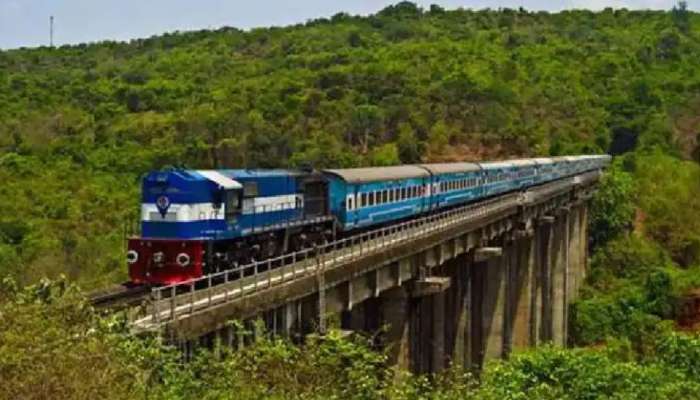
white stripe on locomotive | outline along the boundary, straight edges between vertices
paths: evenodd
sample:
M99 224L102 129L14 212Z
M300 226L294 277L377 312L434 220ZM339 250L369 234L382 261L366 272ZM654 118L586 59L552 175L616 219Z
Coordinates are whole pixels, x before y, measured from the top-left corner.
M206 220L225 220L223 204L218 210L212 203L179 204L176 203L171 205L164 217L160 212L155 204L151 203L146 203L142 204L141 216L143 221L152 222L192 222ZM242 215L258 214L303 208L303 195L290 194L277 196L259 197L244 199L243 204Z

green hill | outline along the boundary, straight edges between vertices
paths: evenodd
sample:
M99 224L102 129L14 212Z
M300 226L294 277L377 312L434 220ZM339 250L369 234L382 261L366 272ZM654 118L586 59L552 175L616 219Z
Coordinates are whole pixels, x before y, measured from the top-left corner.
M435 6L425 11L410 3L401 3L364 18L343 14L290 27L241 31L234 28L171 34L125 43L108 42L53 48L19 49L0 53L0 275L10 275L25 283L64 273L90 287L124 279L123 226L139 209L138 179L146 170L176 165L206 168L228 166L335 166L380 165L430 160L494 159L506 157L601 152L620 153L653 146L680 157L699 158L698 135L700 131L700 15L686 11L570 11L554 14L521 10L447 11Z

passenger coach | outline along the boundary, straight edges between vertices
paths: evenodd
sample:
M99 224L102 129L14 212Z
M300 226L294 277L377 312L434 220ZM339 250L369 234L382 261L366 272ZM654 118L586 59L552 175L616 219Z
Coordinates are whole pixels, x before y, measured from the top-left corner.
M422 167L410 166L402 166L375 168L331 169L323 171L329 181L329 192L331 213L336 216L343 230L348 230L376 225L422 213L430 209L430 173Z

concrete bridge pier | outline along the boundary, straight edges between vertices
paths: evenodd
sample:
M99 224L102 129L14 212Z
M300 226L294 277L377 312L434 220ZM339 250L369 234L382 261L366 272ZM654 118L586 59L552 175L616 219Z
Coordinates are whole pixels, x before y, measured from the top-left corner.
M463 254L450 261L444 266L444 273L452 278L452 284L445 295L446 316L445 321L445 356L448 365L452 364L466 367L471 364L470 353L472 324L471 285L471 256L467 254Z
M532 346L537 344L537 334L541 316L539 312L542 300L538 298L539 278L536 267L536 242L533 229L530 222L524 228L514 232L514 242L512 250L509 274L508 309L508 324L509 332L506 345L507 351L517 350Z
M553 297L552 274L553 270L554 234L555 236L554 226L555 218L552 216L545 216L538 219L536 227L535 237L536 245L536 265L539 281L537 296L536 301L541 302L541 306L539 310L540 322L538 333L536 339L537 344L551 341L553 336L553 308L552 301Z
M569 210L564 208L560 208L553 227L552 268L552 279L553 295L551 300L552 308L552 342L556 345L562 346L566 344L567 333L568 307L569 302L567 293L569 286L568 280L569 276Z

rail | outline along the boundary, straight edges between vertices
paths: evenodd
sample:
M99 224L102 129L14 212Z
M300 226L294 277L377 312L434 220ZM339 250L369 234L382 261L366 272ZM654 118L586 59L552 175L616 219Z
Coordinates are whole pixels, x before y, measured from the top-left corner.
M210 307L221 304L308 276L321 273L359 259L453 227L469 221L474 221L499 212L532 202L541 197L549 197L574 185L583 183L598 176L594 171L580 176L567 178L531 189L524 193L510 193L491 199L374 230L307 249L204 276L190 281L153 288L151 295L151 306L144 317L133 322L140 327L157 326Z

